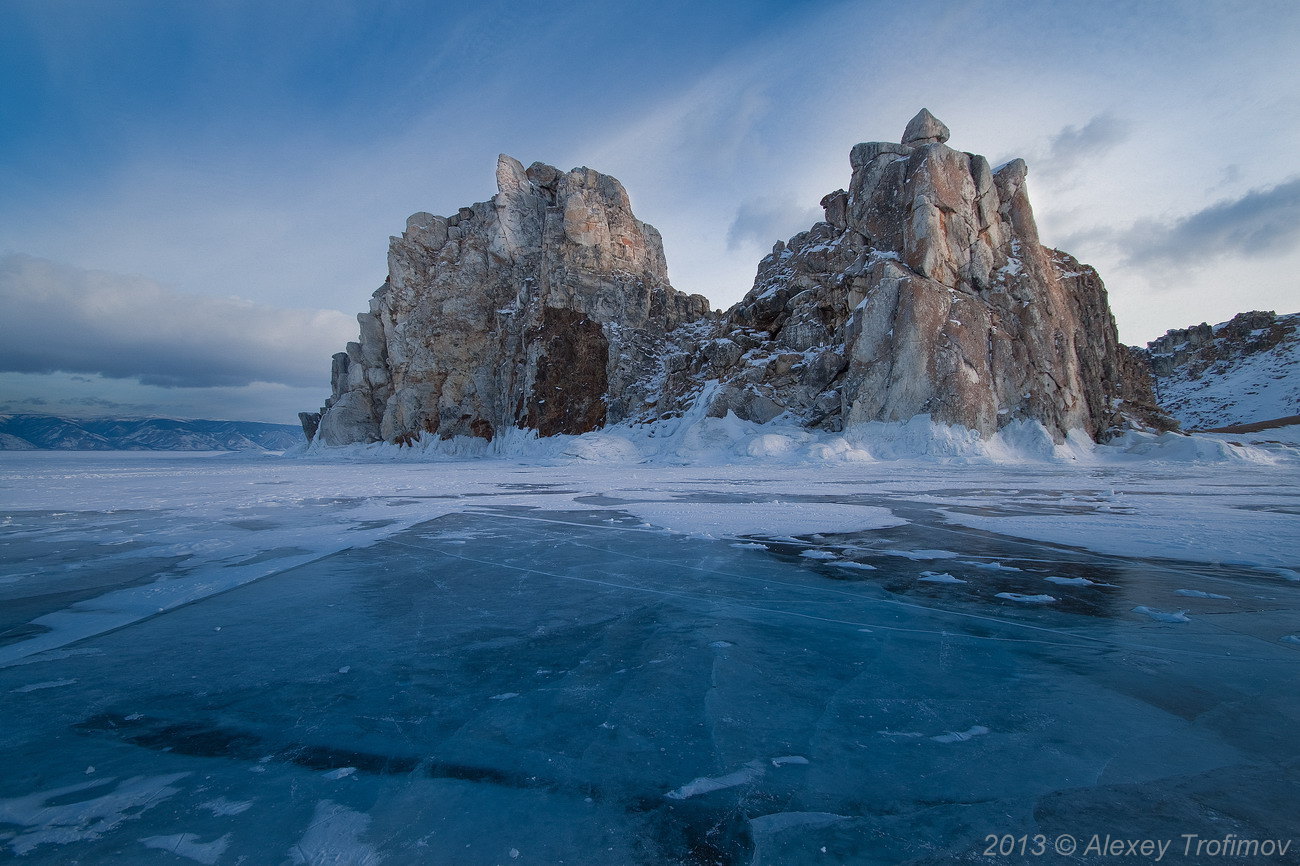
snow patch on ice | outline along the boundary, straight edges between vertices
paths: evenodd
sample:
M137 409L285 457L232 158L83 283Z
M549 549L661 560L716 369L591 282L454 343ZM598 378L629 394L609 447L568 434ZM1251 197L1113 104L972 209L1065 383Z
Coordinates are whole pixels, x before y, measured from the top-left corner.
M10 690L14 693L25 693L40 690L59 687L76 683L77 679L63 679L40 682L27 685Z
M879 554L905 558L915 561L924 561L952 559L961 555L951 551L935 549L909 550L885 549L873 549L872 552Z
M990 729L984 726L977 725L961 732L948 732L944 734L929 737L933 741L945 744L968 741L978 736L982 736L990 733Z
M232 835L228 833L210 842L204 843L199 841L199 835L194 833L182 833L178 834L146 837L138 840L147 847L167 851L178 856L211 866L217 863L230 843Z
M673 500L629 503L619 507L654 526L698 537L727 538L770 534L778 529L788 536L866 531L905 525L909 521L896 517L885 507L833 503L749 502L722 503Z
M1232 597L1229 596L1197 590L1179 589L1174 591L1174 594L1186 597L1190 597L1208 599L1218 599L1227 600Z
M43 844L65 844L98 839L126 821L136 819L145 811L180 792L173 784L191 774L184 772L157 776L136 776L124 780L109 792L79 799L75 796L113 785L118 780L109 777L0 800L0 823L22 828L8 840L9 847L21 857Z
M223 797L218 798L202 803L200 807L209 810L214 816L223 817L241 814L253 806L253 801L233 801Z
M328 864L355 866L371 866L380 862L382 857L376 849L360 839L372 823L369 816L328 800L317 803L312 820L299 841L288 852L291 861L300 866L324 866Z
M813 812L780 812L755 817L748 820L755 835L770 834L797 827L814 828L828 826L850 818L833 813Z
M733 772L719 777L699 777L663 795L669 799L682 800L719 790L753 783L763 776L765 768L762 759L755 759Z
M959 560L958 563L964 565L985 570L998 571L1019 572L1023 569L1004 565L999 562L987 562L977 561Z
M1160 622L1171 623L1186 623L1191 621L1186 610L1171 612L1151 608L1147 606L1137 606L1131 611L1147 616L1152 619Z
M947 573L943 573L927 571L922 573L918 581L947 584L963 584L968 582Z
M1010 592L1001 592L996 594L996 597L1017 602L1038 604L1041 603L1051 603L1057 600L1055 597L1044 594L1025 594Z

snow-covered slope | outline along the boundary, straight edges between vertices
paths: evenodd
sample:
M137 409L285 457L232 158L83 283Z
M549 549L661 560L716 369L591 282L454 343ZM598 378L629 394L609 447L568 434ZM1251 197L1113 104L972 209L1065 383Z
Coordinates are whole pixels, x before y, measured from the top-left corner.
M1212 327L1207 324L1172 331L1148 345L1159 404L1187 429L1212 429L1271 420L1300 414L1300 313L1280 316L1267 312L1248 312Z
M74 419L52 416L16 414L0 416L0 450L83 450L226 451L282 451L304 442L298 426L266 423L204 420L106 418Z

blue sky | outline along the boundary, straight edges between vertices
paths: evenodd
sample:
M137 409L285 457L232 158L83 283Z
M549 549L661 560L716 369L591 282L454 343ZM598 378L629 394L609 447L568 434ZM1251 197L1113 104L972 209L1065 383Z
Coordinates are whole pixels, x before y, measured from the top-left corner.
M897 140L906 121L924 104L952 128L952 145L993 158L1025 157L1043 238L1100 268L1124 339L1141 343L1169 329L1252 309L1300 310L1300 11L1294 3L717 2L713 3L73 2L10 0L0 7L0 209L0 411L178 415L288 421L326 396L329 355L355 336L355 315L384 278L386 241L414 211L446 212L492 195L495 154L598 169L622 179L640 216L662 230L674 285L727 307L743 294L765 249L816 220L821 195L848 184L847 151L859 140Z

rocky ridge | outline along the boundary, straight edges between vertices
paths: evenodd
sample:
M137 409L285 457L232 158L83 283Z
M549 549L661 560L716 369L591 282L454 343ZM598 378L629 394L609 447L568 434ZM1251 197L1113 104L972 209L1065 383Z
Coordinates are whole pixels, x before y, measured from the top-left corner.
M1231 320L1212 326L1206 323L1171 331L1148 344L1144 352L1155 378L1155 388L1161 406L1189 429L1206 429L1263 422L1300 414L1300 313L1280 316L1271 311L1252 311L1235 315Z
M0 415L0 450L155 451L282 451L303 445L302 434L296 426L273 423L186 419L104 417L83 419L31 414Z
M776 247L759 265L753 289L725 314L710 314L704 297L679 293L669 285L659 234L633 217L626 193L615 179L581 167L565 174L537 162L527 169L504 155L497 164L498 195L447 218L417 213L390 246L389 277L360 318L361 339L333 358L333 392L321 414L303 414L304 429L324 444L468 435L491 439L506 427L532 429L544 436L673 417L706 400L705 413L764 423L777 418L830 431L923 415L990 435L1013 420L1039 421L1058 442L1074 429L1100 440L1125 426L1174 427L1156 408L1144 357L1120 344L1101 280L1093 269L1040 244L1026 188L1027 165L1018 158L994 170L983 157L949 148L947 127L924 109L908 124L900 143L868 142L852 148L850 186L823 197L824 220Z

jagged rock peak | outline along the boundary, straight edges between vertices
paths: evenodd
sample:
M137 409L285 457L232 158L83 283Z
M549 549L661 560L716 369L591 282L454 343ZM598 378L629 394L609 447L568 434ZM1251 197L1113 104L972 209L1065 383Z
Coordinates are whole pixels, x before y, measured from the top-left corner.
M936 143L946 143L950 136L949 128L934 116L928 109L922 108L907 125L900 143L906 146L913 147Z
M728 313L722 336L741 351L714 350L707 377L720 380L710 414L732 413L758 423L780 416L822 429L839 430L875 422L902 422L919 415L989 435L1015 421L1039 422L1058 442L1075 430L1100 439L1125 426L1170 426L1151 398L1149 371L1120 344L1101 280L1093 269L1040 244L1027 190L1025 162L1014 159L994 171L984 157L947 147L948 129L924 109L908 125L902 144L869 141L852 147L849 186L822 199L826 219L779 245L760 263L753 290Z
M948 147L948 129L924 108L908 125L901 144L868 141L851 148L849 184L821 199L826 218L774 248L759 264L754 288L726 314L710 316L707 299L671 288L658 231L636 219L620 182L583 166L570 171L498 157L496 195L445 218L417 213L390 246L388 278L359 320L361 338L333 357L332 395L320 417L315 439L329 445L380 440L407 442L421 435L495 437L511 427L546 435L584 433L606 425L671 420L689 411L762 423L776 418L832 432L921 416L989 435L1014 422L1039 423L1058 443L1077 431L1100 440L1123 428L1174 426L1155 405L1147 359L1120 345L1102 281L1092 268L1040 244L1021 159L992 170L986 158ZM303 423L309 435L318 418L308 412Z
M528 167L503 153L496 162L497 195L444 217L422 212L409 217L403 235L391 239L387 279L373 297L369 311L358 315L361 337L332 358L332 393L321 413L304 413L303 430L328 446L382 440L403 442L422 435L493 437L510 426L536 430L543 435L584 432L625 419L631 408L645 405L629 384L658 370L658 352L665 333L708 314L708 300L676 291L669 283L659 231L634 217L627 192L616 179L582 166L566 172L539 162Z

